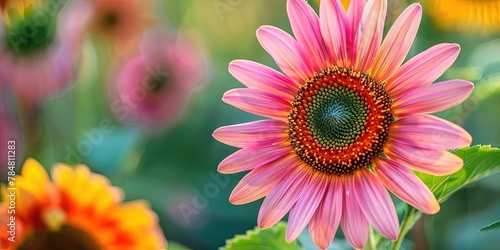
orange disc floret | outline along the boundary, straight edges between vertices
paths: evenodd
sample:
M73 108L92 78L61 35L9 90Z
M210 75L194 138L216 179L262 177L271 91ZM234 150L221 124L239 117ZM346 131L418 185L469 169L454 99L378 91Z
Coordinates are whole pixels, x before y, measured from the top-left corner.
M366 74L355 71L351 69L334 66L316 74L314 78L307 81L300 88L292 104L292 109L289 115L289 136L292 146L299 157L314 169L330 174L335 174L339 175L352 173L359 168L369 166L373 157L381 154L383 144L387 137L387 129L393 118L390 109L390 100L382 85L376 82Z

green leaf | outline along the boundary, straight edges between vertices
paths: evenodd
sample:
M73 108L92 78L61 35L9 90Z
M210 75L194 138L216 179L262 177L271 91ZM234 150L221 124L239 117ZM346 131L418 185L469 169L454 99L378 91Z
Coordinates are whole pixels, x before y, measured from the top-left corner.
M493 229L500 228L500 220L493 222L487 226L484 227L479 230L480 232L483 231L491 230Z
M190 249L176 242L169 241L168 244L168 250L190 250Z
M487 176L500 172L500 149L489 146L478 146L466 147L454 151L453 153L462 158L464 162L463 168L453 174L444 176L435 176L423 173L416 172L417 176L427 185L434 194L440 203L444 202L447 199L453 194L463 188Z
M226 241L226 246L222 247L221 250L253 250L257 249L262 250L279 250L283 249L292 250L298 250L302 249L299 245L297 241L289 243L285 242L286 227L286 223L281 222L276 225L270 228L266 229L261 229L257 227L253 230L249 230L245 235L238 235L234 238Z

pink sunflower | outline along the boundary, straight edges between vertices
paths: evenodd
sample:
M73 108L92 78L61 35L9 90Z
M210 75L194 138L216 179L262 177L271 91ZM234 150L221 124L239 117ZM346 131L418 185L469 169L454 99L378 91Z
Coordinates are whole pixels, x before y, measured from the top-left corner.
M295 38L280 29L270 26L260 27L257 32L258 39L263 47L273 58L283 73L252 61L236 60L229 64L229 71L248 88L234 89L225 93L223 99L226 103L253 114L264 116L270 119L218 128L213 134L217 140L242 149L229 156L220 163L218 171L228 174L251 170L237 185L229 198L232 204L245 204L265 197L258 216L258 225L263 228L271 227L289 213L286 240L293 241L308 224L313 241L321 249L329 247L340 224L347 239L354 248L363 248L367 240L370 225L385 237L395 241L398 237L399 225L396 210L387 189L402 200L427 214L436 214L441 207L432 193L411 170L438 175L452 174L463 166L462 160L448 151L471 143L471 136L459 126L429 114L447 109L464 101L471 93L474 85L464 80L452 80L431 84L455 61L460 49L457 44L439 44L403 63L416 35L421 18L422 10L420 4L412 4L398 18L382 42L387 0L352 0L346 14L339 0L321 0L319 17L304 0L288 0L287 10Z

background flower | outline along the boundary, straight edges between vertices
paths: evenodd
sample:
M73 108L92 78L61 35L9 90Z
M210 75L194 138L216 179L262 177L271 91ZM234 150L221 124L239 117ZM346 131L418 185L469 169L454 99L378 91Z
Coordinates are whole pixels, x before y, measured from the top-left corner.
M123 55L129 52L139 41L142 33L145 28L152 25L154 17L151 12L153 5L152 1L148 0L88 0L93 4L94 10L89 25L89 30L94 33L107 39L112 43L116 53Z
M16 228L16 241L13 247L22 249L164 249L167 245L159 226L156 214L150 210L148 203L143 201L135 201L123 202L123 192L110 184L108 179L101 175L91 173L87 166L80 165L73 168L63 164L57 164L51 169L52 183L49 179L44 169L36 160L28 158L22 168L21 176L16 176ZM7 221L10 215L6 212L8 203L0 203L1 221ZM3 189L4 201L9 200L7 190ZM2 234L1 243L8 242Z
M425 0L421 3L429 10L429 14L432 19L432 22L441 29L448 30L455 30L461 33L471 35L489 35L498 34L500 31L500 20L498 17L500 14L500 1L496 0L486 1L478 1L458 0L453 2L453 8L450 8L450 2L445 0L440 0L436 1L432 0Z
M56 8L62 8L61 14L57 9L48 9L50 5L45 5L37 1L25 18L15 30L12 25L0 31L0 79L3 84L8 84L15 94L28 106L36 105L51 96L57 95L74 81L75 75L74 69L83 33L83 29L88 13L88 6L81 2L74 1L65 7L56 4ZM56 29L52 39L50 29ZM32 33L25 32L30 29ZM51 20L57 21L54 24Z
M167 124L179 118L186 106L188 98L192 91L204 83L207 72L205 63L201 53L188 39L179 34L168 33L160 30L153 30L144 34L143 40L140 46L140 55L128 61L118 75L113 95L117 96L121 102L112 102L112 108L121 120L139 124L151 129L155 129L163 127Z

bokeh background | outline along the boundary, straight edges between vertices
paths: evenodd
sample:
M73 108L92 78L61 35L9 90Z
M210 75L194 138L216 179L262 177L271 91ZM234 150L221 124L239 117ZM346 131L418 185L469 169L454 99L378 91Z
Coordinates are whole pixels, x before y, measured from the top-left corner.
M214 249L224 245L225 240L254 227L262 200L242 206L231 205L228 200L231 190L244 174L222 175L217 172L219 162L237 149L213 140L212 133L217 127L261 119L225 104L221 100L223 93L231 88L244 87L227 72L228 63L235 59L249 59L277 68L271 58L260 46L255 35L256 28L267 23L292 32L287 18L285 0L165 0L156 2L150 10L159 26L171 32L179 32L196 46L203 56L203 65L198 70L205 73L199 85L191 94L181 116L164 122L161 128L153 130L145 128L138 122L122 122L111 109L112 97L111 88L122 57L113 54L110 47L97 36L83 36L76 81L65 91L44 101L28 112L22 100L1 83L2 123L13 123L18 130L18 167L28 157L34 157L48 169L54 162L81 163L89 165L92 170L108 177L112 183L125 191L127 200L148 199L160 218L161 226L169 242L177 242L192 249ZM453 42L461 45L462 51L455 64L439 80L461 78L474 82L476 87L471 97L461 105L437 115L463 126L473 136L473 144L490 144L500 148L500 19L500 1L422 0L424 18L408 58L438 43ZM424 216L413 230L405 247L424 249L498 249L500 245L499 230L477 232L480 228L500 218L500 177L497 173L458 193L442 205L441 212L434 216ZM390 26L405 7L414 1L390 1L386 28ZM95 133L103 121L111 123L110 133L102 133L102 140L91 141L89 134ZM465 2L475 2L479 5L489 2L496 2L496 8L470 6ZM83 154L77 150L85 143L90 143L92 149ZM339 230L336 248L345 247ZM484 22L471 21L474 14ZM314 1L309 1L315 8L319 5Z

